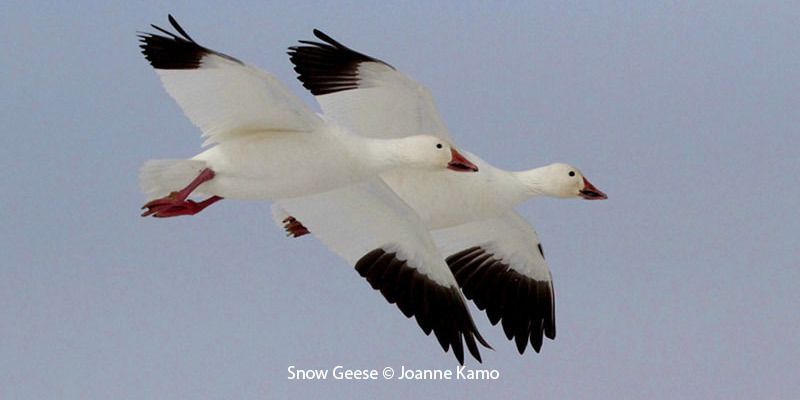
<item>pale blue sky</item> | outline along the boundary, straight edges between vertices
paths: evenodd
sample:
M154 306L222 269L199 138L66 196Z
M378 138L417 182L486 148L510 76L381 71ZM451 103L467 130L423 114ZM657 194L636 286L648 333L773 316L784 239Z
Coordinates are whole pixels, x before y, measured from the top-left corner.
M696 4L643 2L427 3L395 5L257 2L124 4L14 1L0 5L0 119L6 140L0 149L3 223L0 274L0 399L233 399L386 397L461 398L477 397L706 399L793 398L800 392L799 200L800 196L800 5L774 2L704 2ZM480 330L497 351L484 351L484 367L500 371L497 382L300 382L287 380L287 367L453 368L456 361L345 264L312 238L290 240L271 222L268 203L224 201L194 217L160 220L139 218L138 168L146 159L188 157L199 151L199 132L183 116L139 52L135 31L166 24L171 12L197 41L274 73L311 104L295 78L284 49L319 28L348 45L388 61L429 86L458 144L503 168L521 169L558 161L574 163L611 198L604 202L535 200L519 208L540 232L556 284L558 338L544 343L541 354L518 355L513 344L476 309L473 314Z

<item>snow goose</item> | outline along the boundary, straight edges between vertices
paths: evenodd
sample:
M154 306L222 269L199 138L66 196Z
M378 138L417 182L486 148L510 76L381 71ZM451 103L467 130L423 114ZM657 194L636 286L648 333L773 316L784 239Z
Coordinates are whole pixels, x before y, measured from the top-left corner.
M143 188L153 200L145 204L143 216L166 217L194 214L223 198L248 199L277 199L321 192L368 179L381 172L400 167L430 170L449 168L458 171L473 171L477 168L441 138L430 135L416 135L392 139L378 139L351 134L337 125L328 123L310 110L272 75L247 65L232 57L199 45L184 30L170 14L169 21L178 34L151 25L162 34L144 33L139 34L142 52L158 74L167 92L174 98L190 120L202 130L206 145L215 145L188 160L156 160L147 162L142 169L140 180ZM199 203L187 198L195 192L211 196Z
M554 292L551 273L545 261L543 248L533 227L513 209L516 205L537 195L563 198L606 199L606 195L589 182L577 168L559 163L525 171L513 172L496 168L472 154L466 154L481 170L474 174L451 174L421 171L390 171L381 175L385 183L406 202L433 233L437 244L444 254L451 254L446 260L465 296L486 312L493 326L500 322L508 339L515 341L519 352L523 353L528 343L538 353L544 336L554 340L556 334ZM439 115L429 90L385 62L350 49L315 29L314 35L323 42L300 41L301 45L289 48L290 58L303 85L315 95L327 118L363 134L386 138L396 138L419 132L432 133L450 143L454 143ZM282 222L292 237L314 232L314 227L305 225L305 215L290 212Z
M202 129L207 144L217 145L189 160L150 161L144 166L141 179L144 189L153 196L173 192L145 205L145 216L165 217L194 214L223 197L246 199L278 199L279 208L304 216L304 223L333 250L352 263L360 274L408 317L414 317L426 334L433 333L445 351L452 350L459 363L464 364L464 344L476 360L481 361L477 343L491 349L477 330L456 281L425 227L411 209L376 176L379 172L398 167L411 167L425 170L446 169L473 172L478 169L440 137L417 135L412 138L376 139L352 135L312 113L269 74L247 66L231 57L198 45L170 15L169 20L180 36L153 25L166 36L146 33L140 35L144 55L156 69L165 87L192 121ZM302 224L281 214L280 219L295 233L308 232ZM213 195L202 202L194 202L186 198L195 191Z

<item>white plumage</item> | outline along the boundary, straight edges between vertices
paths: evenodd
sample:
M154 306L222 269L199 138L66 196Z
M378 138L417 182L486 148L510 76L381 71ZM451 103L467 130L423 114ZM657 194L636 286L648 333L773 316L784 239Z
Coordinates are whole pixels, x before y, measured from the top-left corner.
M243 199L278 199L322 192L372 178L378 173L397 168L473 170L472 166L443 140L432 135L416 135L392 139L376 139L351 134L337 125L324 120L309 109L272 75L249 66L234 58L200 46L170 17L170 21L181 36L153 26L166 35L140 34L143 52L157 72L166 90L177 102L191 121L201 129L205 142L210 148L188 160L161 160L148 162L143 168L141 176L142 187L152 199L176 191L188 185L196 186L191 192L226 198ZM195 213L196 209L181 209L186 205L182 191L180 195L159 199L147 207L152 214L160 217ZM197 180L206 170L210 171Z
M424 226L411 209L378 178L378 174L394 169L445 170L473 173L478 169L440 137L409 132L394 138L373 138L354 135L339 126L314 114L271 75L248 66L231 57L197 45L170 15L169 21L181 36L153 26L165 35L141 34L143 53L158 73L167 91L178 103L192 122L200 128L210 148L188 160L157 160L147 162L142 168L141 185L151 198L161 196L147 203L144 216L166 217L195 214L222 198L279 200L275 215L279 224L292 224L288 213L302 214L306 224L335 252L353 264L358 272L391 303L395 303L407 317L414 317L426 334L433 333L445 351L451 349L460 363L464 363L464 346L480 362L477 343L490 347L476 329L454 277ZM203 193L212 197L199 202L188 200L189 195Z

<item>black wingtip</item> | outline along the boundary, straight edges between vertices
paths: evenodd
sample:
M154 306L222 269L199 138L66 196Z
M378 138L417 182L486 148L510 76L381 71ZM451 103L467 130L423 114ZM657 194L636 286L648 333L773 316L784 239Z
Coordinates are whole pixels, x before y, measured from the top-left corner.
M470 354L479 362L482 362L476 340L486 347L492 349L478 331L470 314L465 300L456 286L445 286L441 285L397 257L397 254L378 248L367 253L355 264L355 268L361 276L365 278L372 288L380 291L387 301L396 305L407 318L415 317L418 324L426 335L433 333L443 350L447 352L451 349L460 365L464 365L464 342Z
M524 354L524 352L527 346L528 342L528 336L518 335L515 339L516 344L519 354Z
M480 354L479 350L475 342L474 338L469 337L465 337L465 341L467 345L468 350L473 357L474 358L479 362L477 363L482 363L482 358Z
M234 58L201 46L193 40L170 13L168 20L171 26L177 31L178 35L154 24L150 27L161 33L138 32L142 53L154 68L174 70L197 69L201 67L203 58L209 54L213 54L237 63L243 64Z
M528 344L538 353L541 349L543 336L555 339L555 317L554 294L551 281L538 281L517 272L480 246L474 246L456 253L446 258L447 262L466 298L474 301L478 308L485 311L492 325L501 324L505 336L514 342L519 353L523 354Z
M313 29L314 36L323 42L299 40L300 45L288 47L288 53L300 80L305 88L309 90L314 96L334 93L359 88L358 68L361 63L368 62L381 63L392 69L392 66L380 60L355 51L340 43L318 29Z
M490 350L494 350L494 349L482 336L478 331L474 324L474 322L472 322L472 326L474 329L474 335L475 337L481 345Z
M172 15L168 15L168 20L172 26L181 36L175 34L154 24L150 27L161 33L141 33L137 36L140 38L140 47L144 56L155 69L196 69L200 67L202 58L211 52L211 51L197 44L191 38L177 22Z
M196 43L186 32L178 23L176 19L170 14L168 14L168 20L173 27L174 28L179 32L184 38L193 43Z
M553 324L545 327L545 336L553 341L556 337L556 331L555 324Z
M355 51L343 45L325 33L320 30L315 28L313 31L314 36L323 41L333 46L344 50L348 50L354 52Z

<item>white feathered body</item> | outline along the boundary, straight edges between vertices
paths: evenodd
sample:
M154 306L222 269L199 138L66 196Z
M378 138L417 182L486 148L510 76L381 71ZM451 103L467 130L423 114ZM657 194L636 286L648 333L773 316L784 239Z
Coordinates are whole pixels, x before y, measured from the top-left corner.
M478 220L497 217L504 214L529 197L519 180L511 172L495 168L472 153L465 153L479 168L479 172L467 174L450 173L446 171L436 172L403 170L389 171L380 176L420 217L428 229L438 229L450 227Z
M191 159L202 161L216 173L215 178L199 187L198 192L234 199L250 200L288 198L306 194L322 192L365 179L373 175L375 171L368 167L364 158L348 156L356 139L330 129L325 133L306 134L293 132L283 133L255 134L223 142L199 154Z

